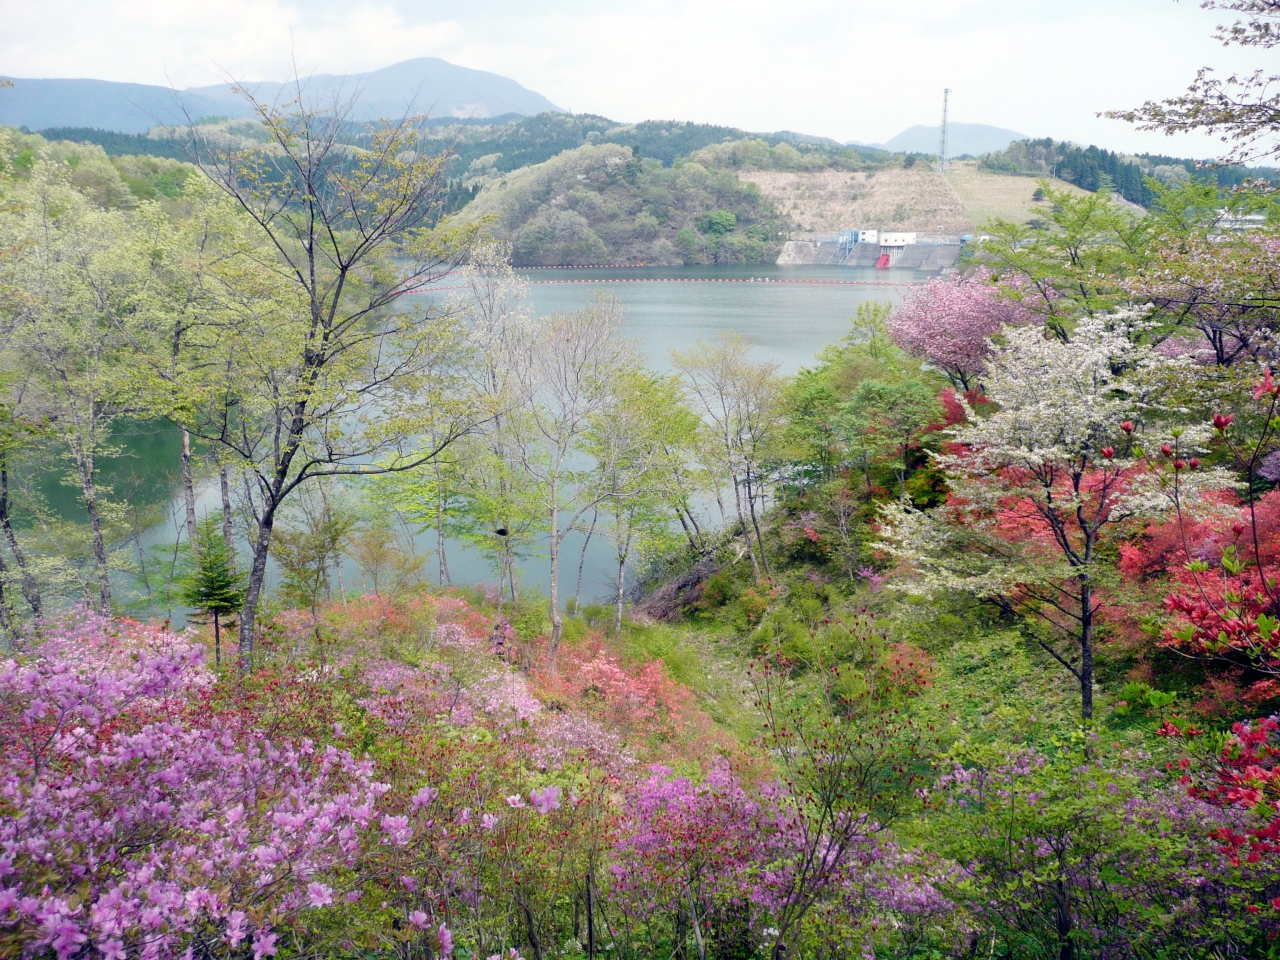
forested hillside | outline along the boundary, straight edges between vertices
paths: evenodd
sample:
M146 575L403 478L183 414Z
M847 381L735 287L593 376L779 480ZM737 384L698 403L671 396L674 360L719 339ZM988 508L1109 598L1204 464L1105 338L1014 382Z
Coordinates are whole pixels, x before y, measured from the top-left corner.
M1129 156L1090 146L1086 148L1047 139L1017 141L1003 151L987 155L980 163L984 168L996 172L1058 177L1089 192L1105 188L1140 206L1150 206L1155 195L1146 181L1151 178L1165 184L1193 179L1214 183L1222 187L1236 186L1248 178L1276 179L1276 171L1271 168L1251 168L1239 166L1199 166L1193 160L1146 154Z
M489 180L463 214L471 222L492 218L486 229L510 244L515 265L626 263L667 264L759 262L775 258L785 223L753 185L743 183L730 173L709 169L693 161L666 167L660 161L643 159L635 150L612 144L569 150L544 163Z

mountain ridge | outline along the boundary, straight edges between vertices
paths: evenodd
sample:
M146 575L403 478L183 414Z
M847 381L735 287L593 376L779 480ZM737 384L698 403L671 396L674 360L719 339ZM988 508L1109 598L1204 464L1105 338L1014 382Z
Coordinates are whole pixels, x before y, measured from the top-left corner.
M172 125L217 114L237 118L253 116L252 110L230 83L178 89L162 86L80 78L58 79L3 77L14 84L0 95L0 123L36 130L59 127L88 127L123 133L144 133L158 125ZM329 99L352 98L350 119L361 121L401 115L410 109L464 120L514 113L525 116L546 112L565 112L547 98L500 74L462 67L432 56L403 61L378 70L351 74L318 74L298 79L304 98L319 106ZM275 99L293 85L292 81L249 81L242 85L263 99Z
M952 157L968 155L977 156L1006 149L1013 142L1033 139L1025 134L992 125L954 122L948 124L948 155ZM845 145L877 147L894 152L936 155L940 146L941 126L913 125L883 143L869 143L858 141L847 141Z

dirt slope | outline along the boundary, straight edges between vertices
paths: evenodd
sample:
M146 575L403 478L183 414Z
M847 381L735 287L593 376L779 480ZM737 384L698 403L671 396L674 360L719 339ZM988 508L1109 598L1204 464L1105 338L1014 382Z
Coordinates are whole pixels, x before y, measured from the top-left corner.
M973 227L954 192L942 176L920 165L909 169L880 170L871 173L828 170L805 172L777 171L740 171L740 179L755 183L764 195L773 199L782 215L789 218L796 232L822 232L855 228L899 229L949 233L968 233Z
M741 171L738 177L756 184L764 195L774 200L781 213L790 219L794 232L826 232L852 228L906 230L930 233L967 234L996 217L1021 222L1040 216L1046 205L1031 199L1039 183L1034 178L996 174L980 169L975 162L956 162L945 176L922 164L908 169L898 168L866 174L829 170L809 172L767 171ZM1061 189L1078 190L1061 180L1054 185Z

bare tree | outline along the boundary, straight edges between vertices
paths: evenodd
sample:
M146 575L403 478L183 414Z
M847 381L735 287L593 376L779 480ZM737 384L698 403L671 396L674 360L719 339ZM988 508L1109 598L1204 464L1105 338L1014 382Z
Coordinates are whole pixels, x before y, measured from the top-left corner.
M530 328L511 357L521 390L521 415L514 419L510 439L512 454L534 483L530 490L546 519L552 630L549 653L553 661L564 628L559 603L560 560L565 539L585 515L612 496L607 486L598 482L601 474L586 469L584 444L593 419L609 405L611 385L623 372L637 370L642 362L637 344L621 336L621 303L614 298L601 294L583 311L553 316Z
M1148 101L1136 109L1109 111L1101 115L1138 124L1139 129L1161 131L1170 135L1181 132L1201 131L1219 136L1223 143L1232 145L1223 162L1230 164L1241 164L1275 156L1280 152L1280 92L1276 92L1280 76L1259 69L1247 74L1219 78L1210 67L1202 67L1185 94L1162 101ZM1240 46L1270 50L1280 45L1280 0L1203 0L1202 8L1233 11L1244 16L1232 24L1219 26L1216 35L1224 46Z
M726 333L714 344L700 340L686 352L672 351L673 366L685 377L696 410L703 416L719 474L732 485L736 515L756 577L770 574L757 512L757 502L763 502L766 492L766 462L781 425L779 402L781 384L775 363L754 364L747 358L751 343L735 333Z
M461 347L457 326L447 314L405 299L424 290L461 258L471 234L438 226L444 189L444 157L425 155L416 117L378 126L357 146L346 137L351 102L335 100L323 111L304 104L302 86L295 84L296 101L283 108L240 90L270 135L266 144L224 149L202 140L192 124L193 153L199 165L253 223L255 240L222 273L227 290L238 298L235 323L219 343L223 373L216 382L191 385L205 412L195 433L218 447L245 472L255 532L239 635L241 670L252 668L256 615L278 512L300 485L322 477L365 475L410 469L429 461L472 424L470 412L455 404L448 389ZM450 424L425 447L420 444L423 419Z

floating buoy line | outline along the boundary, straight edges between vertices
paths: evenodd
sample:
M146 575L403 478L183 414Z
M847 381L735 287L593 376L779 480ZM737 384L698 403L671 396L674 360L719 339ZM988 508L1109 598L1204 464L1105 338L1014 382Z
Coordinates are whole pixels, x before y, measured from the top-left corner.
M627 277L598 277L600 278L526 279L522 282L531 285L576 285L669 283L692 284L750 284L847 286L904 287L921 285L922 281L874 281L754 277L738 278ZM460 286L427 287L414 292L429 293L466 289L469 287ZM536 269L558 269L549 267Z

